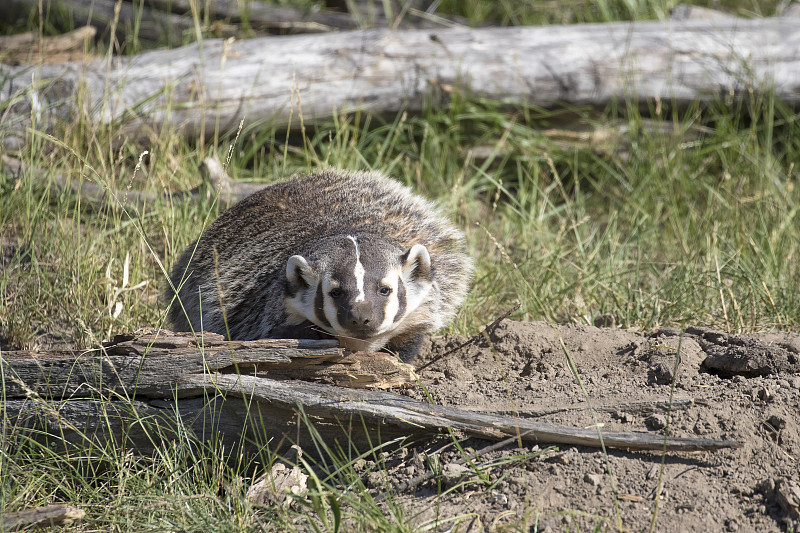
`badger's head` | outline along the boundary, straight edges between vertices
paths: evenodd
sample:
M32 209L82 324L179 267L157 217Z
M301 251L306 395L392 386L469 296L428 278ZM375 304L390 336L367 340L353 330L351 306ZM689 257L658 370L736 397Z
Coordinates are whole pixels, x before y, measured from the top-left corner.
M406 319L424 302L431 289L433 280L430 256L425 246L416 244L405 250L392 241L377 235L359 233L322 239L306 256L292 255L286 263L286 295L284 303L289 322L297 324L307 320L336 337L349 349L374 351L381 348Z

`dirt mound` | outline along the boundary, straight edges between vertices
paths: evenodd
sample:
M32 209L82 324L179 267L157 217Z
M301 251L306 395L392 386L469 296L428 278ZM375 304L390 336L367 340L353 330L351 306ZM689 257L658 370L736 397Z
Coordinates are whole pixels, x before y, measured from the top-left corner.
M800 471L800 335L788 333L733 335L704 328L689 328L683 333L667 327L648 335L630 331L582 326L504 321L482 340L425 368L419 377L437 402L482 412L510 414L584 428L595 423L587 403L593 406L596 419L605 430L665 432L675 436L742 440L742 448L713 452L667 454L661 471L662 454L609 450L607 460L600 450L573 447L490 469L486 481L492 490L454 489L439 506L434 506L434 487L420 484L410 509L426 509L415 521L474 512L474 527L494 528L505 523L517 523L525 510L536 509L538 513L527 517L528 525L538 524L538 531L586 530L603 519L615 530L618 519L626 531L647 530L657 508L655 531L783 531L799 527ZM464 342L464 338L453 336L434 339L415 362L418 367ZM423 466L416 453L392 469L398 485ZM512 449L489 453L482 460L495 460L521 453ZM441 453L442 465L462 457L455 450ZM570 367L568 352L588 395L588 401ZM490 443L470 439L465 446L476 450ZM660 479L660 498L655 502Z

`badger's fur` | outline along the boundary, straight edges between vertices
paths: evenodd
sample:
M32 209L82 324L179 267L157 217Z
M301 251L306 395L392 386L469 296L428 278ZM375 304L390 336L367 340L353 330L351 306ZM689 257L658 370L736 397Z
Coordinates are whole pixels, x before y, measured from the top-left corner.
M374 351L386 346L407 361L413 359L425 334L448 324L465 297L472 276L473 264L466 252L463 234L438 212L438 208L400 184L375 172L347 172L330 170L265 187L223 213L177 261L171 275L169 318L177 331L211 331L239 341L266 338L317 338L334 335L348 349Z

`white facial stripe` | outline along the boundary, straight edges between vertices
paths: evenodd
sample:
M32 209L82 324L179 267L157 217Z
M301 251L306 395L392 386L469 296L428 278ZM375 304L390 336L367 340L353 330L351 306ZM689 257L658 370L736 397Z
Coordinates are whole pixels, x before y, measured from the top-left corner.
M398 283L400 272L399 270L391 273L394 274L380 281L382 286L386 286L392 288L392 293L386 302L386 306L384 320L379 329L379 333L385 333L394 329L398 324L394 320L399 309L399 303L397 295Z
M329 327L324 327L325 330L335 334L341 332L342 329L338 321L338 310L336 304L330 296L329 293L332 289L338 287L338 284L334 284L327 280L322 280L322 287L323 298L322 307L322 313L330 325Z
M356 261L353 273L354 273L358 293L354 301L357 302L361 302L365 300L364 285L364 280L365 270L360 260L360 252L356 238L352 236L347 236L354 243L356 254Z
M342 332L341 326L338 321L338 310L335 303L333 302L331 298L326 295L324 300L323 311L327 320L331 324L331 328L334 333Z

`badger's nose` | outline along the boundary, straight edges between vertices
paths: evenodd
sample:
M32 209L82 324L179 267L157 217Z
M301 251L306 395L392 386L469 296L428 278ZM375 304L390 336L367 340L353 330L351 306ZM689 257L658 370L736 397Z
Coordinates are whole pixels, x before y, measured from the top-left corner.
M372 317L372 306L366 302L361 302L352 306L349 316L349 323L351 327L361 328L369 325Z

